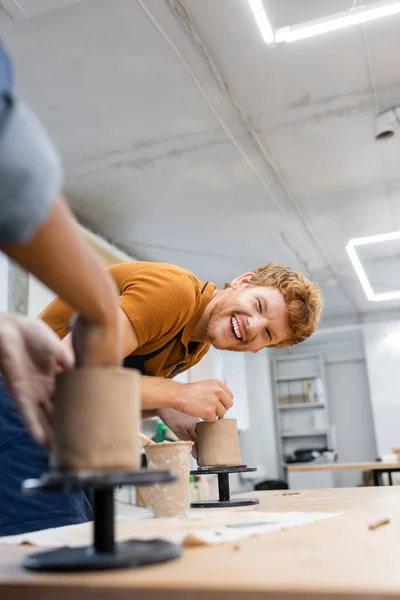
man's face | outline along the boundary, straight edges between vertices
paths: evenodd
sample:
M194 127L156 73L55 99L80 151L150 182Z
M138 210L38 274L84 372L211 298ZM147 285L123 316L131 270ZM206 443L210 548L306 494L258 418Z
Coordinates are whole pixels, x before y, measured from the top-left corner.
M211 308L206 331L208 341L218 349L234 351L250 351L255 353L265 347L276 344L288 338L290 334L287 319L287 310L284 298L278 289L250 285L253 273L248 273L238 278L231 283L229 288L222 290L215 300L215 304Z

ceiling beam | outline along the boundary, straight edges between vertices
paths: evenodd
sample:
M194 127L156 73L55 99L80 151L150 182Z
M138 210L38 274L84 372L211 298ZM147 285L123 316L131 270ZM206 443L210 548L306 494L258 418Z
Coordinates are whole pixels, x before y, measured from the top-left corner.
M136 262L135 258L127 254L112 244L107 241L99 235L94 233L81 225L79 226L83 234L90 244L93 247L105 266L109 266L120 263L129 262Z
M19 20L23 20L29 18L29 14L27 13L25 9L18 0L1 0L1 4L5 10L10 16L14 20L18 21Z

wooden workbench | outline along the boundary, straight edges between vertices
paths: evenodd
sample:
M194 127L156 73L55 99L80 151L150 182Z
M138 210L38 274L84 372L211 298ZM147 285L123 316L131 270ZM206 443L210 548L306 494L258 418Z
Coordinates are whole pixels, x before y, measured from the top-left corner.
M339 463L335 462L318 464L308 463L295 464L287 465L287 469L289 472L324 471L357 470L361 470L366 471L370 470L391 471L400 471L400 463L385 463L383 462L376 461L372 462L348 463Z
M303 491L296 495L281 495L289 492L275 491L257 493L261 500L259 510L283 511L296 510L307 511L346 512L345 516L310 525L244 540L235 546L231 544L186 550L180 560L155 567L88 574L46 575L26 572L20 566L20 561L32 548L0 547L0 600L128 600L268 600L278 598L282 600L307 600L313 597L324 600L371 599L400 598L400 487L361 488ZM367 528L370 523L389 517L390 524L372 531Z
M392 485L392 479L391 474L395 472L400 472L400 462L391 463L387 463L380 461L375 461L373 462L347 463L335 463L337 462L315 464L311 463L293 464L287 466L287 471L290 473L311 472L334 471L347 471L351 470L366 471L373 471L374 479L374 485L378 486L382 484L381 474L388 473L389 484Z

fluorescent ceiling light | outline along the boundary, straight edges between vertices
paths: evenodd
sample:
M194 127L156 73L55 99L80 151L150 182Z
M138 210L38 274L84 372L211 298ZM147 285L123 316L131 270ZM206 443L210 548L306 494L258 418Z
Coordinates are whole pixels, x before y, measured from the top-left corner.
M364 237L351 239L346 247L346 250L366 295L368 300L376 302L400 299L400 290L391 292L386 292L378 294L375 294L373 290L363 267L356 251L354 247L399 239L400 239L400 231L393 232Z
M266 12L262 0L247 0L253 13L258 26L260 30L265 43L270 44L274 42L274 33L270 23Z
M387 337L387 339L398 344L400 344L400 332L398 331L394 332L389 332L386 337Z
M349 11L334 14L329 18L320 19L301 24L279 28L275 32L274 39L275 43L288 43L308 38L360 24L400 13L400 2L387 2L378 2L371 5L355 8Z
M388 233L380 234L358 238L353 239L348 243L354 246L358 246L365 245L382 242L391 241L398 239L400 239L400 231L395 231Z

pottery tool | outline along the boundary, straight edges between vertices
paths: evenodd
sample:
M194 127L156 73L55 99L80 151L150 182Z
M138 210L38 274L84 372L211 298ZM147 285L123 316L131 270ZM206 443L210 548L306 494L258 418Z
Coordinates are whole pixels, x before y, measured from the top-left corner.
M223 382L225 386L227 386L227 382L226 379L223 379ZM224 417L224 415L220 416L219 415L218 420L225 418Z
M151 444L155 444L155 442L142 433L140 431L139 433L139 437L146 445Z

